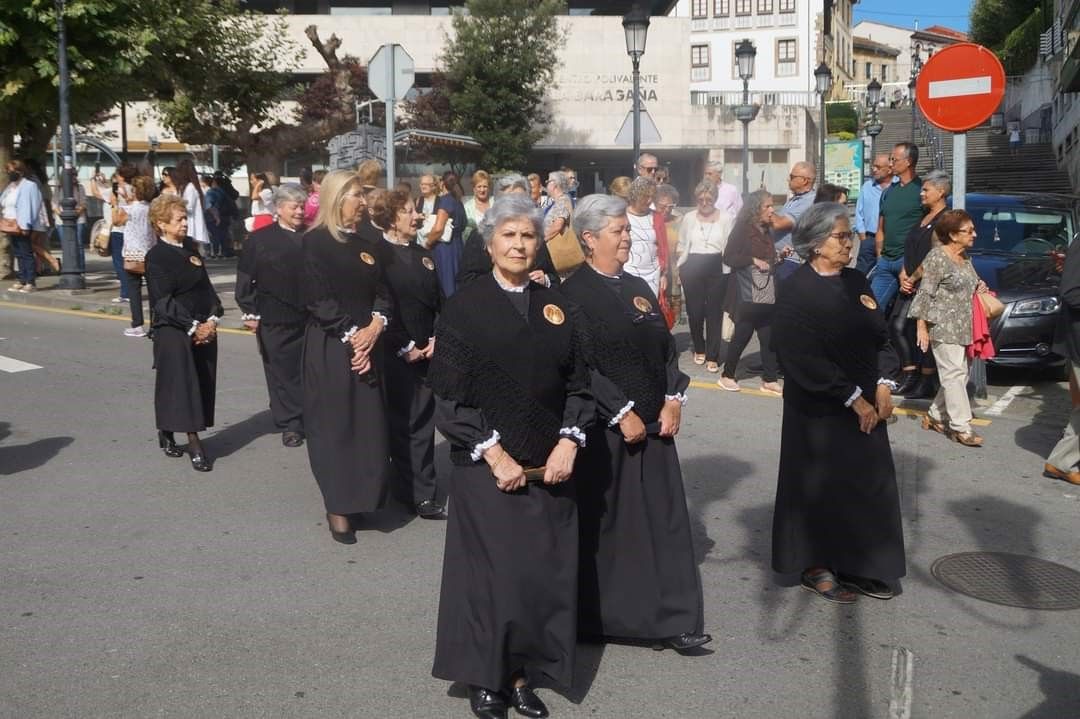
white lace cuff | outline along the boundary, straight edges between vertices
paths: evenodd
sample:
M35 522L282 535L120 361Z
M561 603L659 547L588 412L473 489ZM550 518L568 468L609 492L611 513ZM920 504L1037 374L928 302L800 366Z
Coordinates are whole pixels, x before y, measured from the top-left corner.
M477 462L481 459L485 451L499 443L501 437L498 432L493 430L491 437L487 440L476 445L470 455L472 461Z
M850 408L854 401L859 398L862 394L862 388L856 387L854 391L850 397L845 401L844 406Z
M341 336L340 340L343 344L347 344L351 339L359 330L358 326L354 325Z
M551 278L545 273L541 282L539 283L548 288L552 287L551 286Z
M688 399L685 393L677 393L675 394L669 394L665 395L665 401L669 401L674 400L679 401L681 405L685 405Z
M609 427L613 427L619 424L624 417L630 412L635 405L634 401L631 400L614 416L608 424Z
M396 354L397 357L402 357L406 355L416 347L415 341L410 341L407 345L399 349Z
M207 321L212 323L216 326L220 323L220 319L222 319L215 315L210 315L212 316L208 317Z
M565 437L573 440L581 447L586 446L586 435L578 426L561 428L559 432L560 437Z
M382 320L384 328L388 326L389 322L389 318L381 312L372 312L372 317Z
M193 320L191 326L187 332L188 336L193 336L197 329L199 324L199 320Z
M241 321L257 321L261 319L260 315L252 313L245 313L241 315Z
M899 384L892 380L884 377L880 377L877 382L878 385L885 385L889 387L891 391L896 392L899 388Z

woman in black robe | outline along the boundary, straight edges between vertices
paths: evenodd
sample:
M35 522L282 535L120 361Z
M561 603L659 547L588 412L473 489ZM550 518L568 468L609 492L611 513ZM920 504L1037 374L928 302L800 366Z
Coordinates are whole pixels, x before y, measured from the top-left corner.
M434 327L443 299L432 253L415 242L422 217L406 192L395 191L377 191L368 196L370 214L376 225L387 228L380 239L378 256L395 308L391 323L382 342L386 397L390 431L390 450L400 497L424 519L446 519L445 506L436 499L437 485L434 459L435 399L427 381L430 360L435 348Z
M301 296L301 272L303 258L301 229L306 195L298 185L286 184L274 190L275 222L252 233L245 244L238 264L235 297L245 326L255 332L266 380L272 417L286 447L300 447L304 441L302 373L302 352L308 313Z
M581 549L579 571L579 634L633 640L656 640L681 652L706 644L712 638L703 632L702 588L693 548L689 515L675 441L690 378L679 369L677 348L654 295L645 280L623 272L631 246L625 201L609 195L591 195L578 202L573 222L588 263L568 278L559 289L579 307L586 340L584 347L598 418L578 461L578 498Z
M381 383L382 349L378 342L389 321L391 302L377 257L379 247L360 238L354 231L366 204L359 177L348 171L333 171L325 177L321 187L321 201L315 227L304 236L302 290L311 318L305 332L303 355L303 412L310 465L324 498L328 523L333 539L348 545L356 542L349 515L375 511L383 506L390 483L388 430Z
M187 234L187 208L182 198L162 195L152 203L149 211L150 223L161 239L146 254L146 277L151 315L151 334L154 346L155 388L155 411L159 445L167 456L180 457L184 453L175 445L174 432L185 432L188 438L188 450L193 468L202 472L212 471L212 463L202 446L197 433L214 424L217 348L215 328L224 310L209 278L195 242Z
M576 640L578 530L573 471L575 457L595 414L576 325L565 297L528 279L542 233L542 217L528 197L512 195L498 198L479 226L495 265L492 274L464 286L445 304L436 329L437 342L429 377L437 398L436 426L451 444L450 501L433 676L469 685L470 706L477 717L506 717L508 703L525 716L547 717L547 709L528 684L534 680L571 687Z
M786 376L779 476L773 523L772 565L781 574L801 573L801 586L832 602L851 603L859 593L884 600L892 597L894 583L905 574L905 557L898 490L885 420L892 414L891 394L898 365L886 322L863 275L847 266L852 244L847 208L833 202L814 205L801 217L793 231L794 249L807 260L779 289L772 341Z

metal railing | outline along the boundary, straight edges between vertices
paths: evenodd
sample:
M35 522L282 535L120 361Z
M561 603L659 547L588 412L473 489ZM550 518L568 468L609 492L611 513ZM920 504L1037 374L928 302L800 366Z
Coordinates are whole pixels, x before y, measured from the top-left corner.
M750 103L765 106L785 106L817 107L819 103L817 93L809 91L778 91L774 92L761 91L750 93ZM690 96L691 104L697 106L734 106L743 104L742 91L691 91Z

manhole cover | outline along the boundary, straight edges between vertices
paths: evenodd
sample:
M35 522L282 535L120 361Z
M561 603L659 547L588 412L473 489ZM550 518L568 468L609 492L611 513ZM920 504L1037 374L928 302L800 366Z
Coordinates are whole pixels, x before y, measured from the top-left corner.
M982 552L968 552L949 555L937 559L931 567L932 575L950 589L981 600L1001 605L1042 610L1067 610L1080 608L1080 573L1068 567L1033 557L1006 553Z

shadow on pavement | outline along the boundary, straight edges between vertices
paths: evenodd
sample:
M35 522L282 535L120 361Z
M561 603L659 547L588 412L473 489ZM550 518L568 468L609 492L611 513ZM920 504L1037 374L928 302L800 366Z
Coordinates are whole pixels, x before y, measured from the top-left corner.
M1015 431L1014 439L1018 447L1029 451L1040 457L1046 457L1060 438L1064 427L1068 420L1071 402L1067 385L1053 382L1042 382L1031 386L1038 394L1039 405L1029 422Z
M710 511L710 505L714 502L726 499L736 484L753 473L753 465L738 459L724 455L712 455L690 459L680 458L684 486L689 504L691 528L695 547L695 557L699 565L704 562L716 544L708 535L705 513Z
M239 422L230 425L219 431L207 436L204 441L210 456L216 460L229 456L243 448L263 435L276 433L270 411L267 409Z
M35 440L26 444L5 446L0 447L0 475L11 475L38 468L47 463L55 457L66 447L73 443L74 439L69 436L58 436ZM11 434L10 423L0 421L0 441L7 439Z
M1039 688L1046 697L1044 702L1022 715L1019 719L1059 719L1080 716L1080 675L1060 670L1056 670L1024 655L1016 654L1015 658L1021 664L1039 673Z

